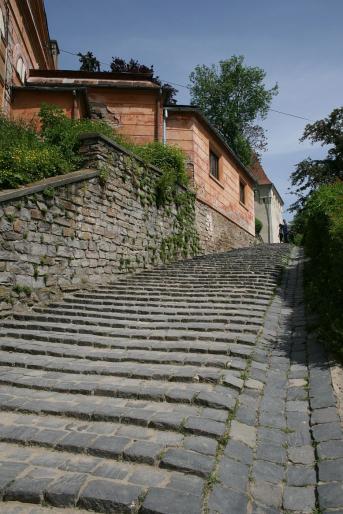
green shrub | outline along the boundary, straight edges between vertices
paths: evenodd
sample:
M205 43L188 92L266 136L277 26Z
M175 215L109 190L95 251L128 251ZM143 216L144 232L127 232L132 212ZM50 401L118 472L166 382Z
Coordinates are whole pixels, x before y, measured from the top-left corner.
M180 185L187 185L188 181L185 166L185 156L182 150L175 146L164 145L163 143L155 141L141 146L136 145L132 146L132 149L135 154L141 157L144 161L157 167L163 171L175 174L175 181Z
M342 264L343 248L343 183L340 182L332 185L322 186L319 190L312 194L306 205L304 216L306 220L304 239L305 252L310 259L305 268L305 285L306 299L313 311L318 313L319 317L321 334L329 344L343 356L343 268Z
M0 188L12 188L48 177L72 171L82 166L82 157L79 153L81 134L93 132L106 136L128 149L143 159L146 163L154 165L162 170L163 174L157 184L156 189L157 203L166 203L175 193L176 185L187 185L187 177L184 154L179 148L165 145L159 142L154 142L140 146L134 144L122 135L118 134L106 122L87 119L77 120L68 118L60 108L54 105L42 104L39 115L42 129L39 134L34 130L33 126L22 121L11 121L0 115Z
M33 128L28 124L11 121L0 115L0 188L15 188L23 184L39 180L45 177L63 173L69 169L68 163L59 149L48 144L40 138Z
M75 169L82 164L82 158L78 153L80 145L80 135L86 133L95 132L113 139L117 138L117 136L112 128L106 123L102 121L98 121L87 119L81 119L77 120L68 118L60 108L54 105L42 104L39 115L42 127L41 134L45 142L54 147L57 147L63 154L72 169Z
M156 189L155 193L156 199L156 203L158 207L166 204L175 199L178 190L178 186L187 186L188 182L188 178L186 170L185 159L185 155L181 149L175 146L167 145L156 141L142 145L125 144L129 149L147 163L155 166L160 169L163 173L156 183Z
M261 231L263 227L263 223L257 218L255 218L255 232L256 236L260 235Z

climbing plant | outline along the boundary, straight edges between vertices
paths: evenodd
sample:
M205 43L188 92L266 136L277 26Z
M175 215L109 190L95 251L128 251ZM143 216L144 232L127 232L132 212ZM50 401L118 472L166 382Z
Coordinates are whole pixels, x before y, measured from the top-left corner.
M172 215L174 219L173 226L173 233L165 238L160 239L158 243L154 242L150 249L150 262L155 263L158 257L163 262L168 262L180 256L186 257L200 252L199 238L195 223L195 194L187 188L188 180L186 173L183 154L178 149L170 147L167 151L171 153L166 159L169 163L170 167L164 162L165 168L162 174L153 173L149 167L139 163L134 158L127 156L124 160L126 170L123 174L123 180L127 179L127 171L131 171L129 175L135 190L137 198L142 206L146 211L146 217L149 217L149 208L156 207L167 217ZM161 148L154 142L153 153L160 154ZM175 167L170 166L174 158L178 163ZM148 150L145 148L142 154Z

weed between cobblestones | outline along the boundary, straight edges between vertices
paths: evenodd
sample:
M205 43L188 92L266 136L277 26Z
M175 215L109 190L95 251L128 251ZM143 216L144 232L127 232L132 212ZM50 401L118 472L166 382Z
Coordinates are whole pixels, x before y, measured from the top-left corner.
M148 489L147 489L144 491L138 496L136 504L133 507L132 514L138 514L140 511L148 492Z
M281 428L281 431L285 433L286 434L290 434L295 432L295 430L288 428L290 427L284 427L286 428Z
M203 514L209 514L209 510L208 505L209 496L215 485L220 482L218 475L218 465L230 438L230 433L231 423L235 418L237 410L239 406L239 399L237 399L234 409L229 413L226 422L226 426L227 428L224 434L218 441L216 453L214 466L212 471L208 477L203 489ZM250 367L251 359L248 366ZM247 377L249 374L247 372Z

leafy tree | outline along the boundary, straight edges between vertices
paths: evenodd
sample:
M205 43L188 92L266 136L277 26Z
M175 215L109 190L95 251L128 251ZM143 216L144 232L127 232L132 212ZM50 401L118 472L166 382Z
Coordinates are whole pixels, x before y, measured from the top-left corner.
M178 92L178 90L170 84L168 83L162 83L158 76L154 76L156 77L153 77L153 81L160 86L165 94L164 104L167 105L174 105L177 103L176 96Z
M298 197L297 201L293 203L290 209L294 211L303 208L310 195L321 186L343 180L343 107L334 109L328 117L311 124L306 125L303 136L301 137L300 141L310 140L312 144L319 143L323 146L330 145L326 158L322 160L314 160L309 157L298 163L296 169L291 175L291 183L295 188L295 193Z
M97 72L101 71L100 70L100 63L93 54L92 52L88 51L86 54L78 53L79 60L81 64L80 69L80 71Z
M278 92L278 84L269 89L265 88L264 81L266 74L264 70L258 67L250 67L244 64L244 56L233 56L229 59L221 61L215 66L198 65L190 75L191 103L200 107L209 120L218 130L231 147L240 158L244 164L249 165L251 160L253 150L257 153L266 148L266 138L263 128L255 122L257 118L265 119L267 115L272 99Z
M127 63L125 60L118 57L113 57L111 63L110 68L112 72L120 72L143 73L153 73L153 66L149 67L143 64L141 64L136 60L131 58Z

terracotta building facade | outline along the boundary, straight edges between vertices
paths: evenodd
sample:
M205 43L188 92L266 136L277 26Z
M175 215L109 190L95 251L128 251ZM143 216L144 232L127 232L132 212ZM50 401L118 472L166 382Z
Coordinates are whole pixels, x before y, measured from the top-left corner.
M255 179L251 172L242 164L220 135L197 108L190 106L170 106L164 108L164 117L166 121L165 142L182 148L188 156L192 180L198 200L213 208L220 214L238 225L249 233L254 235L254 191Z
M216 211L224 219L230 221L230 232L235 226L247 233L247 239L253 238L255 229L254 198L255 177L239 160L220 135L197 108L189 106L165 105L167 92L154 82L152 74L146 73L127 74L103 72L94 73L68 70L31 70L25 84L12 87L11 117L18 119L38 120L38 112L43 102L60 106L67 116L78 119L84 117L105 120L119 133L128 137L137 144L142 144L156 140L180 147L186 153L191 181L199 201ZM218 223L208 222L215 237L215 228Z
M58 46L56 42L50 40L47 20L43 0L0 0L0 107L5 113L9 113L12 100L12 86L24 86L30 70L41 69L51 70L57 68Z
M1 101L2 110L12 118L35 122L39 130L39 113L42 103L54 104L62 108L67 116L74 119L89 118L107 121L119 134L123 134L139 145L156 140L182 148L187 156L189 173L197 198L202 237L214 251L253 244L255 229L254 197L255 177L238 159L220 135L197 108L189 106L167 105L168 92L155 81L151 72L137 73L89 72L57 69L58 45L50 39L43 0L0 0L1 57L3 61L0 67Z

